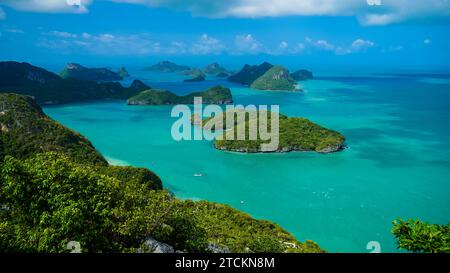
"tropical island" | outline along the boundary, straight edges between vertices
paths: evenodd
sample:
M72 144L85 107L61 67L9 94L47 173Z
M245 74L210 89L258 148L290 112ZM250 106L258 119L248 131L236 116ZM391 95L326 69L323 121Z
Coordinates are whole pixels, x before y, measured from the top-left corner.
M296 85L295 80L289 75L289 71L285 68L281 66L274 66L271 68L261 76L254 81L250 86L252 88L262 90L274 90L293 91L297 91L299 90Z
M72 78L80 80L93 81L119 81L128 75L128 71L127 73L124 67L119 71L122 75L118 73L114 72L107 68L88 68L76 63L70 63L60 72L60 76L65 79Z
M120 77L125 78L129 77L130 75L128 71L127 71L125 67L121 67L121 69L120 67L117 73Z
M237 73L231 76L226 80L250 86L252 88L260 90L267 90L296 91L300 91L297 87L294 78L290 75L289 70L284 67L279 65L275 66L265 61L263 64L251 66L247 64Z
M205 81L205 76L203 75L197 75L192 78L190 79L185 79L184 82L198 82Z
M221 66L216 62L214 62L204 67L203 72L209 75L213 75L217 77L227 77L232 75L233 74L226 69Z
M162 61L158 63L148 67L144 68L145 71L149 71L166 72L164 73L173 72L178 72L190 70L190 68L189 66L179 65L175 63L168 61Z
M191 77L191 79L185 79L184 82L197 82L204 81L206 77L205 73L200 69L196 68L191 68L191 69L184 71L180 72L184 75L192 76Z
M251 85L254 81L265 73L270 69L274 66L273 65L267 62L265 62L259 65L253 65L253 66L246 64L240 71L233 75L227 78L228 81L238 83L245 85Z
M294 80L299 81L303 81L313 79L313 74L311 71L303 69L300 69L290 74L290 75Z
M130 105L162 105L185 104L194 104L194 97L202 97L202 102L209 104L228 104L233 102L232 97L230 89L220 86L216 86L210 88L205 91L198 92L194 92L184 96L179 96L169 91L165 90L151 89L140 92L139 94L128 99L127 102Z
M110 166L86 138L47 117L32 97L15 94L0 94L0 148L0 192L2 209L0 213L0 244L5 252L67 252L66 246L69 241L79 241L84 252L172 252L176 250L186 252L323 252L313 241L302 243L277 225L267 221L257 220L228 206L205 201L196 202L176 199L162 187L161 179L152 172L143 168Z
M33 96L39 104L59 104L108 98L117 99L126 99L139 93L139 92L150 88L142 82L136 79L129 87L123 87L119 82L98 82L86 80L81 80L70 77L66 79L56 74L39 67L34 66L27 63L11 62L0 62L0 93L13 92L20 94L29 95Z
M233 124L227 124L226 119L227 113L203 119L201 122L197 122L199 117L192 116L191 120L194 125L200 125L207 130L222 130L223 132L215 139L214 146L216 149L223 150L246 153L271 152L311 151L322 153L330 153L339 151L344 148L345 137L338 132L324 128L304 118L294 117L288 117L279 113L279 145L270 149L262 150L260 145L269 142L261 140L259 133L256 140L250 140L249 135L249 121L253 118L259 118L262 112L258 111L255 115L251 115L250 112L243 112L243 110L232 110L235 116ZM240 122L245 122L245 140L237 140L236 136ZM264 117L267 116L267 124L270 130L271 113L268 110ZM240 120L237 117L240 113L246 116ZM222 124L223 128L215 128L217 124Z

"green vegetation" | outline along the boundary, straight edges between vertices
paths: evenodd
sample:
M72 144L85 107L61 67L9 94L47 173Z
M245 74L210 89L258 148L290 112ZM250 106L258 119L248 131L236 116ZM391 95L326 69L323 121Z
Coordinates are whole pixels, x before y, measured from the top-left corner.
M227 79L229 81L238 83L246 85L251 85L254 81L265 73L270 69L274 66L273 65L269 63L265 62L259 65L257 65L251 66L247 64L237 73L231 76Z
M71 241L79 242L83 252L134 252L143 250L143 243L150 238L172 245L177 250L192 252L209 252L211 244L235 252L323 252L316 244L309 241L302 243L275 224L266 221L256 220L245 214L227 206L204 201L200 202L178 200L162 188L160 178L150 171L142 168L109 166L84 137L64 127L44 115L41 109L31 98L13 94L1 94L0 99L1 144L0 177L0 252L67 252L67 243ZM18 150L22 144L27 147Z
M109 82L99 83L92 81L79 80L72 78L64 79L57 75L46 70L26 63L10 62L0 62L0 93L10 93L12 92L20 94L33 96L39 104L54 104L65 103L108 98L126 99L137 94L141 91L148 89L149 87L137 80L128 88L123 87L120 83L114 82Z
M167 61L163 61L146 68L144 68L144 70L149 71L168 72L178 72L183 71L190 70L190 67L181 65L178 65L172 62Z
M245 140L237 140L237 125L240 123L237 117L239 112L243 112L243 110L234 111L235 116L232 125L227 124L225 115L203 119L202 125L207 130L220 130L227 129L215 141L215 148L222 150L251 153L260 152L279 152L302 151L314 151L322 153L326 153L335 152L340 150L344 147L345 138L342 134L322 127L304 118L288 117L279 113L279 145L270 150L262 151L261 144L270 142L261 139L259 133L256 140L250 140L249 135L249 121L251 118L250 112L245 112ZM267 111L267 123L270 133L271 127L271 112ZM196 122L194 115L191 119L194 124L201 125ZM215 128L216 124L222 124L222 128ZM257 115L258 121L262 111L258 111ZM227 130L232 128L234 130Z
M201 74L194 76L193 78L184 80L184 82L196 82L205 81L205 76Z
M211 75L219 76L223 77L230 76L231 74L229 71L219 65L219 64L215 62L208 65L203 69L204 73Z
M130 75L126 69L125 67L121 67L121 69L120 67L117 73L120 77L125 78L130 76Z
M15 94L0 94L0 140L2 144L0 147L0 160L2 160L4 155L10 155L20 159L26 158L38 153L53 151L66 153L77 162L85 162L106 165L106 160L99 154L88 140L81 135L68 129L46 116L32 98Z
M291 91L296 90L295 80L291 78L288 70L281 66L274 66L261 76L254 81L250 86L252 88L262 90L284 90Z
M117 73L116 73L106 68L88 68L76 63L70 63L60 72L60 76L65 79L72 78L80 80L93 81L118 81L124 78Z
M393 222L393 227L392 232L397 240L398 248L401 249L414 252L429 253L450 253L450 223L446 225L431 224L418 220L413 220L403 221L401 218Z
M313 79L313 75L312 72L307 70L301 69L302 70L298 70L290 74L290 75L294 80L298 81L302 81L306 80Z
M220 86L216 86L208 89L208 90L201 92L196 92L183 96L179 96L169 91L165 90L160 90L154 89L146 90L133 97L129 98L127 102L130 105L161 105L184 104L193 104L194 100L194 97L202 97L203 103L212 104L227 104L232 102L232 97L230 89Z

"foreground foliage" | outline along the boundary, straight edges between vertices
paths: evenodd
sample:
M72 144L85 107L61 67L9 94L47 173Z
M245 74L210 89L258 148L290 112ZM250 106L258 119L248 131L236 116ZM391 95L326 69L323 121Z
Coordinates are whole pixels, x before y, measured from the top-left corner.
M399 219L393 222L393 227L392 232L397 240L398 246L401 249L414 252L437 253L450 253L450 223L446 225L431 224L418 220L408 220L406 221Z
M29 97L13 94L0 94L0 101L0 237L0 252L49 252L54 253L67 252L67 244L72 241L80 242L82 252L129 252L144 251L144 242L151 238L170 245L177 250L192 252L210 252L219 249L235 252L321 252L320 248L312 242L302 243L275 224L255 219L230 207L205 201L197 202L176 199L167 191L162 189L162 182L156 174L144 168L109 166L88 140L47 117L39 106Z

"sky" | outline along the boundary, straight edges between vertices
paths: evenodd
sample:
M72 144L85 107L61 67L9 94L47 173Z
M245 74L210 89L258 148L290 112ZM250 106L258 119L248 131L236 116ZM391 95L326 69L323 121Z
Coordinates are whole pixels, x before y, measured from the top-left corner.
M231 66L240 66L244 63L256 64L265 60L290 66L347 68L352 67L381 67L449 70L450 66L450 0L225 0L216 1L206 0L0 0L0 60L26 61L33 64L62 65L68 62L78 62L89 66L112 65L149 65L160 60L169 60L191 65L202 65L215 61Z

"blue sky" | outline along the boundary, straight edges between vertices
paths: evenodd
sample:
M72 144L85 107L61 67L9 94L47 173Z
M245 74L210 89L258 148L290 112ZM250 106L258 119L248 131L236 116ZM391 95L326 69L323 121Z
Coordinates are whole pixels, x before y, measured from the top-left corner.
M0 0L0 60L10 60L27 61L32 63L61 65L66 62L78 62L88 65L103 65L128 64L145 65L165 59L199 65L214 61L218 61L227 64L257 63L264 60L295 65L340 67L363 66L409 68L450 68L450 0L381 0L378 6L376 0L240 0L215 1L203 0L22 0Z

